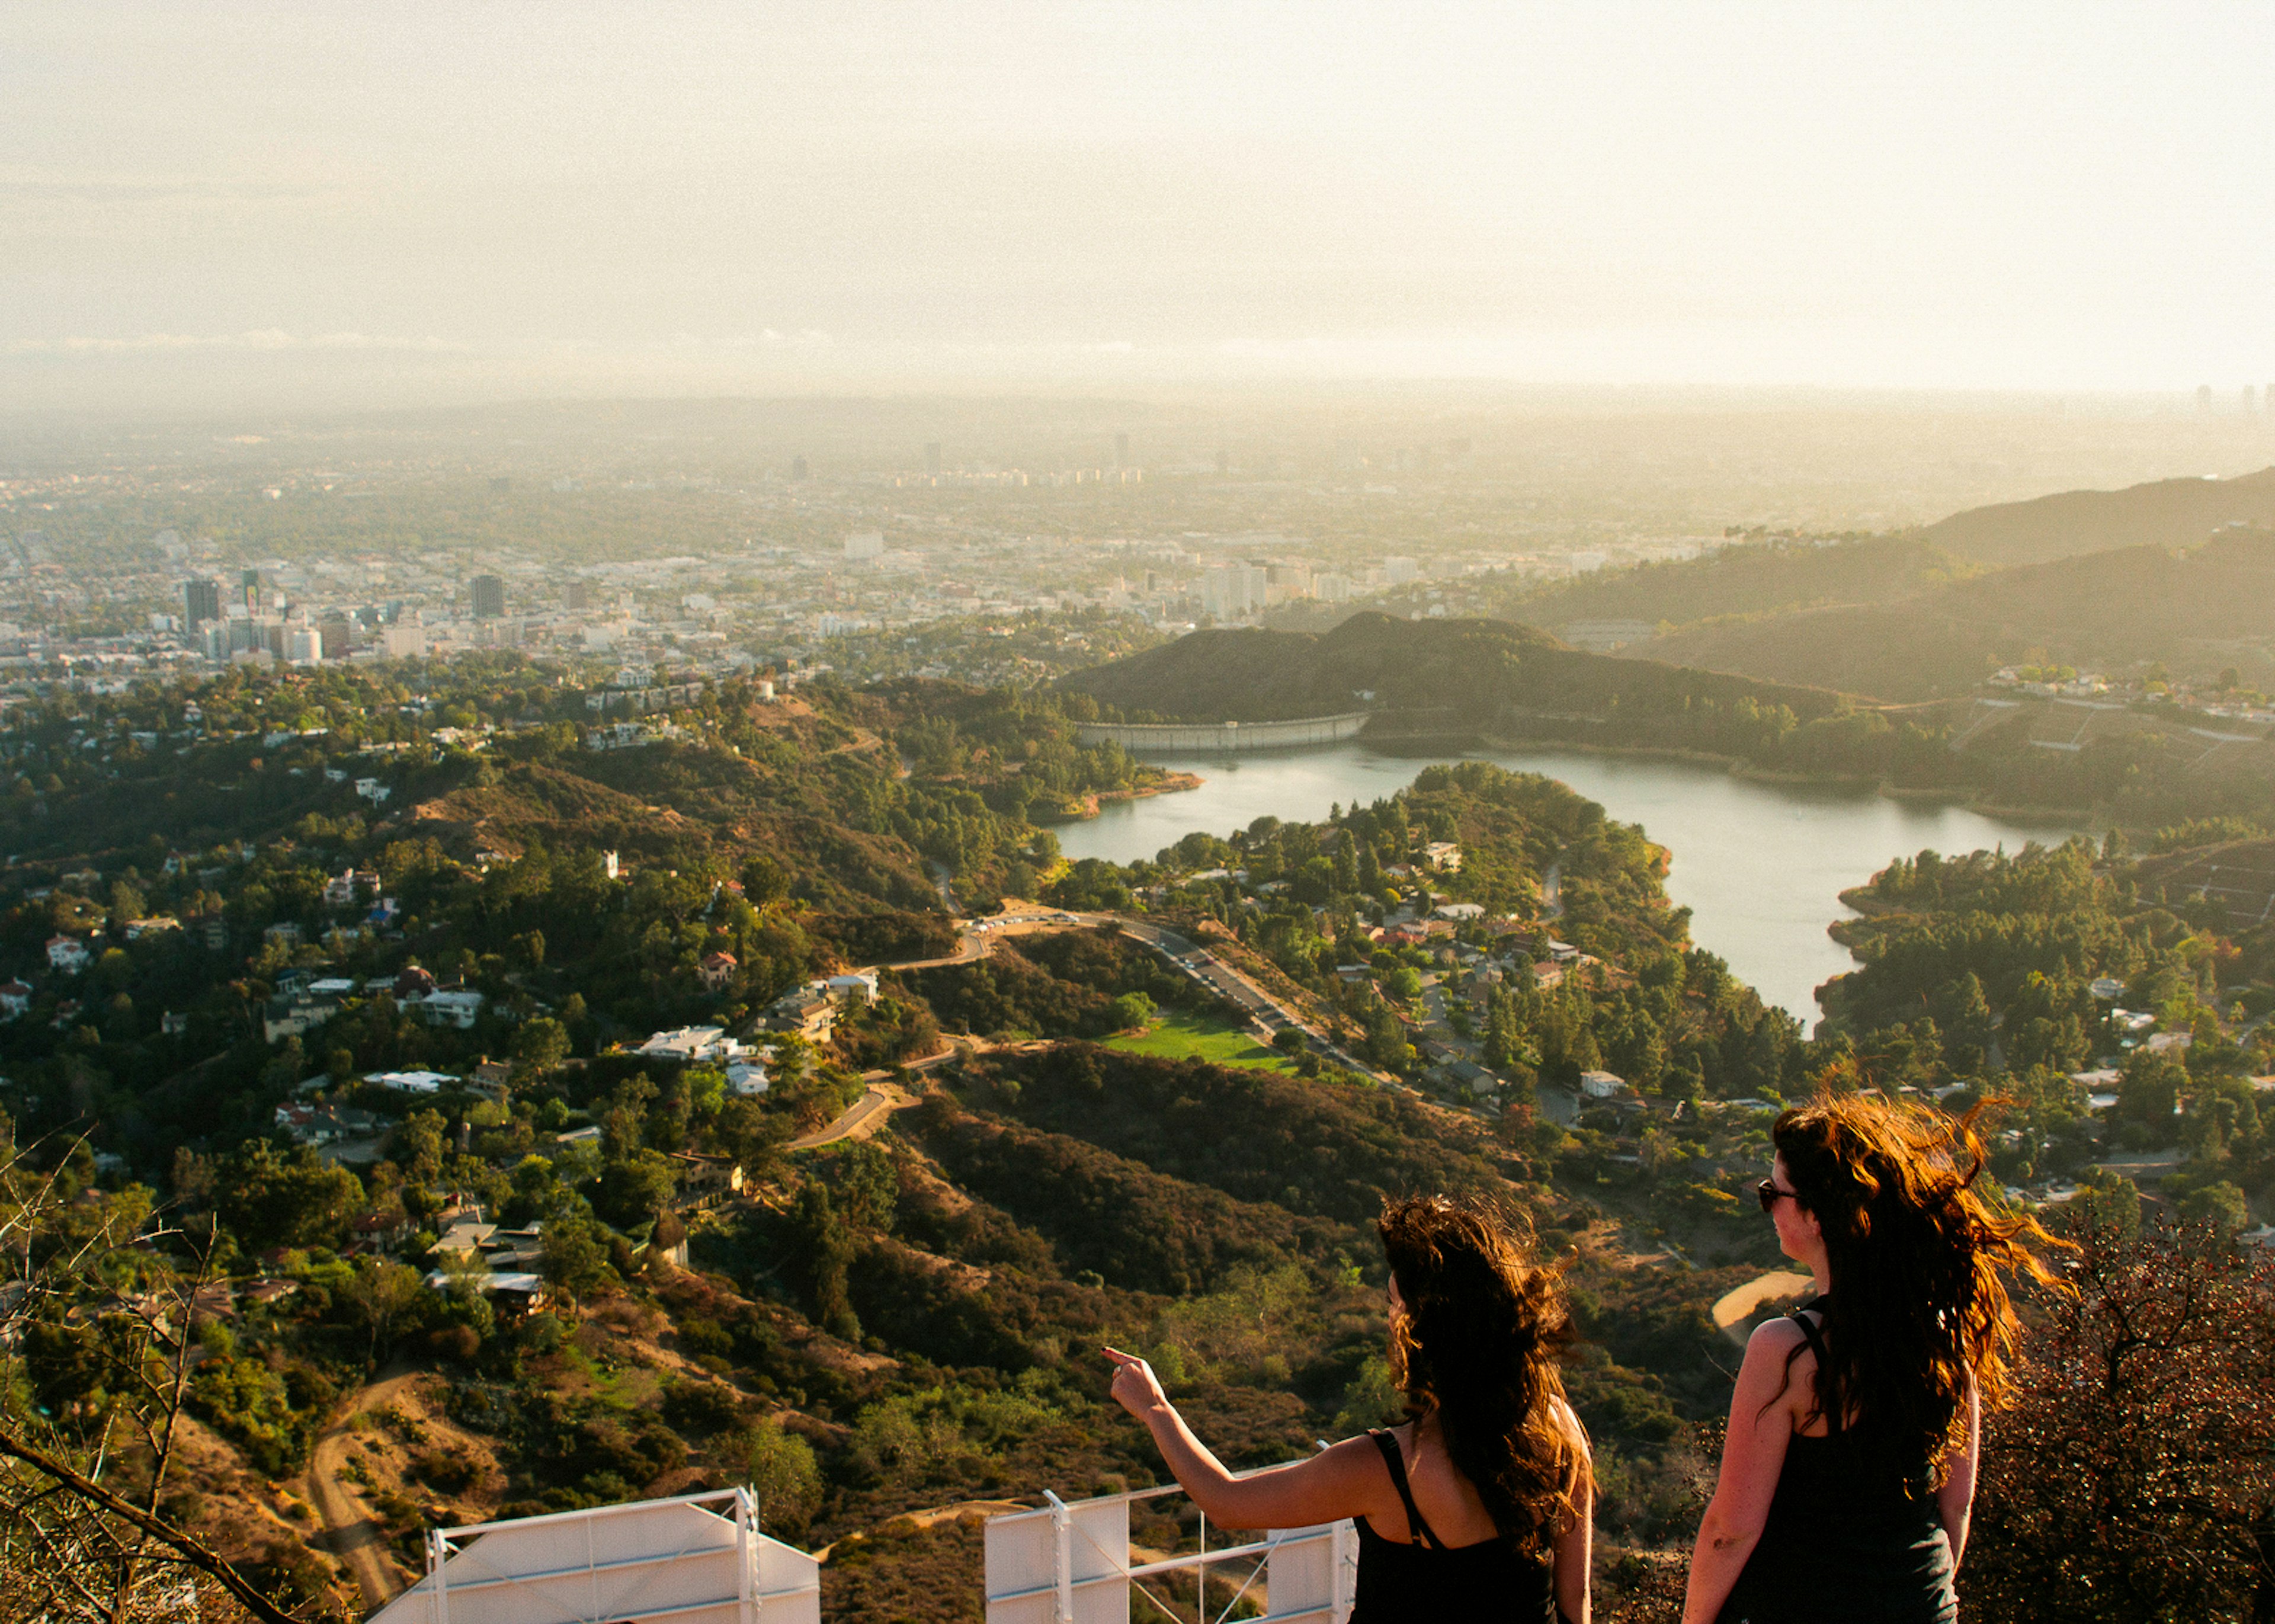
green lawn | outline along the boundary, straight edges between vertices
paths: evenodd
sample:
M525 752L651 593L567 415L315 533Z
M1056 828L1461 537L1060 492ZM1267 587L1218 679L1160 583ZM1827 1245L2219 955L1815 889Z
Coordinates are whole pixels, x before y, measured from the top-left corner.
M1216 1065L1259 1068L1294 1074L1293 1061L1255 1039L1252 1035L1218 1018L1172 1011L1137 1034L1118 1036L1107 1040L1106 1046L1134 1053L1172 1058L1197 1058Z

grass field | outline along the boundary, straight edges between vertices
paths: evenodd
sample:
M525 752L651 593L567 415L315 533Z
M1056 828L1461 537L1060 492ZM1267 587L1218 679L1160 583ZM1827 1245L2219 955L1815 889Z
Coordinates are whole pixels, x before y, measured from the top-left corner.
M1218 1018L1173 1011L1137 1034L1108 1039L1106 1046L1134 1053L1172 1058L1198 1058L1217 1065L1250 1067L1294 1073L1292 1061L1256 1040L1252 1035Z

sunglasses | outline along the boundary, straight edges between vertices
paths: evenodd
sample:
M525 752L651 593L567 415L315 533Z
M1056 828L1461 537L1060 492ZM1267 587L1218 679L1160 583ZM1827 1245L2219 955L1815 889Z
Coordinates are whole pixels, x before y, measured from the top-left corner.
M1776 1203L1783 1199L1798 1199L1798 1191L1780 1189L1771 1178L1765 1178L1757 1185L1756 1190L1761 1208L1766 1213L1773 1212Z

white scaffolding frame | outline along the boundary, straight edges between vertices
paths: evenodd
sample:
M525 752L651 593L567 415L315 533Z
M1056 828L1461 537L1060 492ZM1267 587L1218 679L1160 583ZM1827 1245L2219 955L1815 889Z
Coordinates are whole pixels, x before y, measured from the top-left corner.
M1299 1529L1269 1530L1261 1537L1209 1549L1207 1517L1199 1513L1198 1550L1146 1561L1133 1561L1129 1539L1129 1507L1134 1503L1183 1495L1175 1484L1069 1502L1047 1491L1043 1508L992 1517L985 1526L986 1624L1130 1624L1138 1601L1146 1604L1143 1624L1182 1617L1144 1581L1175 1573L1193 1573L1201 1624L1222 1624L1262 1577L1269 1610L1251 1624L1345 1624L1353 1604L1357 1557L1357 1531L1349 1520ZM1236 1586L1222 1576L1231 1591L1217 1606L1209 1597L1210 1568L1229 1564L1244 1569Z
M372 1624L588 1624L676 1620L693 1624L818 1624L819 1578L815 1559L760 1534L756 1499L747 1488L737 1488L429 1530L427 1536L427 1574L373 1616Z

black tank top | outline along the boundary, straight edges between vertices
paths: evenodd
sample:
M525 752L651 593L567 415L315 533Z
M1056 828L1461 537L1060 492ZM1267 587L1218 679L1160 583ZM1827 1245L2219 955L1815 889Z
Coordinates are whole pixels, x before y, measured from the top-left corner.
M1761 1535L1718 1618L1718 1624L1805 1624L1838 1620L1842 1624L1953 1624L1957 1615L1951 1551L1941 1523L1928 1464L1906 1477L1873 1464L1834 1406L1826 1407L1825 1437L1793 1433ZM1823 1306L1822 1295L1790 1312L1822 1370L1829 1368L1820 1331L1807 1316Z
M1553 1564L1522 1557L1497 1537L1449 1549L1440 1543L1421 1514L1412 1496L1398 1442L1391 1431L1376 1429L1368 1433L1381 1454L1409 1522L1411 1543L1393 1542L1379 1536L1364 1516L1356 1520L1359 1543L1355 1602L1349 1624L1446 1624L1449 1620L1505 1620L1511 1624L1557 1624Z

